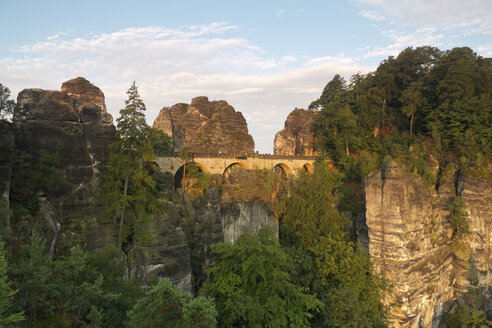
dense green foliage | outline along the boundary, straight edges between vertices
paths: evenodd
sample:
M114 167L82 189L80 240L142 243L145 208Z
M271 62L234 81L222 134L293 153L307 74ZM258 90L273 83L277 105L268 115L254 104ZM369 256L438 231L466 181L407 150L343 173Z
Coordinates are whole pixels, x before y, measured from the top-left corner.
M324 305L311 321L311 327L386 327L388 309L382 305L382 294L388 288L383 279L373 272L371 263L367 252L359 248L358 244L350 241L346 231L348 222L337 210L338 198L333 194L339 185L339 178L328 171L326 162L316 163L314 173L310 175L306 174L293 181L288 194L281 205L283 212L281 220L281 240L288 253L297 260L294 277L298 283L320 299Z
M217 311L212 300L202 296L195 298L189 295L184 294L179 288L172 286L171 282L167 279L162 279L148 290L145 296L138 301L129 313L129 320L128 327L141 328L161 327L192 328L211 328L216 326L216 321Z
M127 92L128 98L125 102L126 106L120 111L120 116L117 120L117 141L111 145L109 169L104 182L106 210L105 214L108 219L117 221L119 225L118 242L118 249L121 250L124 243L131 241L138 243L142 243L148 240L148 234L145 227L149 214L163 209L162 204L159 200L159 191L156 187L156 181L150 176L149 167L155 157L154 149L161 150L165 145L158 146L154 144L165 139L161 134L153 130L146 124L144 112L146 109L134 82Z
M155 154L158 155L165 155L171 153L173 149L173 143L172 138L160 130L157 129L152 127L149 131L149 136L150 142Z
M26 313L26 319L25 326L30 327L51 327L62 324L75 327L83 326L97 318L101 326L108 327L120 327L127 320L126 313L133 305L135 300L140 294L140 287L133 282L123 279L123 275L125 268L125 262L114 247L101 250L93 254L89 254L78 248L73 249L70 254L53 259L46 254L45 247L38 234L33 231L29 244L24 246L12 261L9 271L14 287L19 291L15 296L15 306Z
M219 243L213 246L213 252L216 263L209 271L211 281L203 284L202 292L215 298L216 307L219 314L218 321L218 327L309 327L310 310L316 310L321 304L314 296L303 293L302 289L291 282L289 275L293 267L292 261L282 249L271 230L263 229L257 235L243 234L234 244L228 243Z
M0 241L0 327L12 327L19 322L24 320L24 312L12 312L13 308L13 297L18 291L12 289L12 283L8 280L7 273L7 267L8 269L7 261L5 257L5 253L4 244Z
M321 148L335 163L347 173L354 173L354 164L358 156L350 156L365 151L377 154L377 163L383 164L385 157L396 158L407 158L409 146L416 143L425 143L437 159L459 161L462 166L480 166L484 157L492 153L492 60L480 57L469 48L455 48L449 51L442 51L432 47L406 48L396 58L390 57L381 63L375 72L364 75L357 74L352 77L348 85L338 74L326 86L320 98L312 103L310 107L320 109L320 114L315 123L315 128ZM416 156L428 157L429 153L420 153Z
M487 316L484 310L485 306L482 297L482 290L477 288L470 288L464 296L456 301L451 312L446 314L445 320L446 326L450 328L484 328L492 326L492 321L487 320Z
M450 214L449 216L449 220L453 228L453 233L458 236L462 235L464 233L469 233L469 225L468 220L469 216L466 210L466 205L461 196L456 196L449 207Z

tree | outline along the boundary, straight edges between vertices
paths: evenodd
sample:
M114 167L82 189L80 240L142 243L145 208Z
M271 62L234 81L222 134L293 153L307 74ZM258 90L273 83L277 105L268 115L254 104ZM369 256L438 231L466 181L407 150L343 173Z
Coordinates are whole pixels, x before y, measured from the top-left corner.
M465 233L469 233L469 224L468 222L469 216L466 210L466 204L461 196L457 196L450 205L449 208L450 213L449 218L451 224L453 228L453 235L460 236Z
M16 259L11 262L10 269L10 274L12 275L15 288L19 290L15 300L18 307L23 309L26 314L27 324L28 327L35 327L44 321L48 320L56 314L59 294L60 286L57 282L57 278L53 274L53 263L49 257L45 252L45 245L38 234L33 228L28 244L24 246Z
M402 110L410 119L410 143L412 137L414 116L417 111L424 103L424 99L422 93L422 85L418 83L413 83L404 91L402 95L402 100L403 104Z
M345 79L338 74L336 74L332 79L324 88L320 98L314 101L309 105L309 109L319 109L333 100L336 96L341 94L346 88L346 83Z
M161 154L168 154L172 152L173 148L173 143L172 138L160 130L152 127L150 130L150 141L155 153L156 154L160 155Z
M4 119L9 116L13 114L15 107L15 101L13 100L9 100L10 94L10 90L9 88L4 86L0 83L0 119Z
M155 155L151 144L150 129L145 120L145 106L138 92L134 81L127 92L128 98L125 102L125 107L120 110L120 116L117 120L117 141L110 146L110 160L109 171L104 182L106 207L105 216L117 218L118 224L118 236L117 247L121 252L124 239L132 233L134 241L145 240L147 236L143 227L149 213L156 210L159 206L159 202L152 195L152 189L156 186L145 165L153 160Z
M217 312L212 300L202 296L195 298L185 294L178 288L173 286L167 278L164 278L155 285L150 288L146 295L137 302L131 311L128 312L129 320L129 327L136 328L168 327L185 328L210 328L215 327Z
M208 272L211 281L203 284L202 293L214 297L219 315L219 327L309 327L310 310L316 310L321 304L315 296L306 294L300 288L291 282L290 275L293 265L290 259L281 247L271 230L265 229L254 235L247 233L243 234L235 243L219 243L212 246L215 264Z
M3 242L0 242L0 327L8 327L13 326L17 323L24 320L24 312L16 312L12 313L13 301L13 297L18 291L12 289L11 284L8 280L7 275L7 269L8 265L5 256L5 251Z
M301 285L317 296L324 305L311 321L312 327L386 327L387 309L381 302L383 293L387 287L384 280L373 272L369 256L364 250L360 249L357 243L349 241L346 231L347 220L337 211L337 198L334 194L338 186L338 178L328 171L326 163L316 163L314 174L301 176L291 185L285 199L282 200L283 213L281 219L281 230L284 247L289 248L288 254L295 254L307 252L309 256L303 255L306 263L296 266L294 276ZM316 282L306 284L304 276ZM305 264L311 269L306 271ZM315 266L309 264L312 260ZM343 305L348 302L350 306ZM311 273L316 269L316 274Z

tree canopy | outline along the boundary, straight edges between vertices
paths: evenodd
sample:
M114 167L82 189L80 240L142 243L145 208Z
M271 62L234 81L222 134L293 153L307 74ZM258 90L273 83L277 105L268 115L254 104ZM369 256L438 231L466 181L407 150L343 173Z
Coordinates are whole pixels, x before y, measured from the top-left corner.
M348 170L354 155L363 150L377 154L381 163L385 156L396 157L408 155L408 144L432 141L433 150L441 157L450 160L454 158L465 166L480 165L483 156L490 156L492 148L492 59L479 56L468 47L457 48L447 51L442 51L434 47L405 48L397 57L390 57L382 62L376 71L366 75L356 74L350 79L351 83L347 86L338 74L326 85L320 98L310 105L321 110L314 125L321 149L340 167Z
M215 264L209 271L210 282L204 283L202 292L213 297L219 314L218 321L218 327L309 327L310 310L316 310L321 304L314 296L304 293L301 288L292 283L289 277L292 267L292 261L283 250L271 230L265 229L254 235L248 233L244 234L234 243L219 243L212 246Z

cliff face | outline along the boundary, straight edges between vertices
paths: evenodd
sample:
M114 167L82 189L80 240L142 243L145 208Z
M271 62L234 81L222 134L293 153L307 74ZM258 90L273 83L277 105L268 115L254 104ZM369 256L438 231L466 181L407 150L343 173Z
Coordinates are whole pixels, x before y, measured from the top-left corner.
M101 185L104 174L107 170L109 161L108 146L115 141L115 128L110 114L106 112L103 92L82 77L63 83L61 92L37 89L26 89L19 93L18 98L19 109L14 113L15 137L15 145L22 155L27 157L21 167L14 167L12 178L13 189L27 183L21 173L36 165L42 154L56 155L60 160L59 175L69 183L70 187L62 194L51 195L42 191L38 196L40 208L36 218L30 218L25 215L19 215L13 227L17 234L21 235L29 232L33 221L45 240L51 255L78 244L90 251L117 244L117 228L115 224L103 220L104 205ZM191 292L191 270L188 245L184 234L180 227L181 218L174 205L170 203L167 212L152 217L148 227L153 239L151 244L127 249L128 276L139 278L142 282L147 282L153 277L167 277L185 291Z
M43 226L52 255L58 248L69 247L74 243L80 243L90 249L102 248L114 240L116 232L113 226L101 223L102 203L100 180L108 165L108 153L107 148L115 139L115 127L111 124L112 116L105 112L104 97L101 91L85 79L78 78L64 83L65 91L56 91L36 89L26 89L20 92L17 99L18 107L14 114L13 122L16 128L15 137L15 146L27 159L23 165L28 167L35 166L42 154L56 155L60 162L60 174L72 186L61 195L39 194L41 208L40 215ZM18 173L24 168L14 167L12 186L26 183ZM80 94L86 87L94 91L88 95ZM17 228L22 229L22 221L20 221Z
M189 198L185 197L185 209L187 214L183 224L193 238L193 252L195 256L195 263L199 263L200 272L194 271L195 287L199 287L205 278L204 272L212 265L211 245L220 242L233 242L246 232L254 233L265 227L271 227L276 235L278 235L278 223L267 202L271 195L266 192L264 181L257 172L235 167L226 178L222 176L213 176L216 185L206 191L204 195L192 202Z
M35 218L26 214L17 215L12 229L19 236L25 236L34 222L37 229L45 240L51 255L67 250L77 244L90 251L117 244L117 225L103 220L104 205L103 201L102 180L108 168L109 158L108 146L115 141L115 130L111 115L107 113L102 91L83 78L77 78L63 83L61 91L26 89L18 94L18 108L14 114L13 128L8 134L21 154L27 156L22 165L0 171L0 185L4 198L8 200L10 179L14 190L19 190L26 182L26 174L38 165L44 154L54 155L60 162L56 169L58 174L67 185L62 193L51 193L42 189L36 196L40 207ZM254 232L265 226L272 226L277 232L277 222L265 202L267 195L262 189L264 183L253 171L233 170L228 177L218 176L214 178L224 188L221 192L215 186L193 202L185 194L184 205L169 203L165 212L151 216L148 228L152 239L147 245L129 246L125 250L127 257L127 276L136 278L145 283L149 283L157 278L166 277L186 292L192 292L194 286L191 263L194 253L200 256L200 265L206 269L211 263L210 246L218 242L235 240L246 231ZM210 102L204 97L194 99L191 105L176 105L169 111L161 111L160 118L155 122L166 132L175 131L175 138L182 138L196 152L218 151L219 147L224 153L253 152L254 143L247 131L246 123L243 117L224 101ZM198 277L198 285L205 276ZM167 119L161 119L167 113Z
M285 122L284 129L280 131L275 135L274 146L274 155L289 155L312 156L318 155L315 145L314 137L314 133L312 130L312 126L314 119L319 113L312 110L296 109L290 113Z
M212 153L216 154L220 152L226 154L250 153L254 152L254 141L251 135L249 135L246 122L243 116L240 112L236 112L233 107L223 100L210 102L207 97L199 97L193 98L190 105L180 103L175 105L170 108L163 108L154 122L153 127L161 130L173 138L175 145L175 150L179 151L186 145L190 146L192 152L199 153Z
M369 252L376 269L386 275L394 285L393 290L385 301L389 303L396 303L392 313L394 327L439 327L442 323L442 313L451 300L470 285L470 273L474 271L478 275L477 285L486 286L490 284L490 279L492 258L491 254L492 222L490 216L492 212L492 203L491 176L485 179L460 174L451 167L442 169L437 189L426 185L421 178L405 171L394 162L390 162L382 171L374 173L367 178L365 186L366 202L366 223L369 230ZM448 221L449 212L448 208L453 198L458 195L462 196L466 203L470 217L469 221L471 234L455 237Z

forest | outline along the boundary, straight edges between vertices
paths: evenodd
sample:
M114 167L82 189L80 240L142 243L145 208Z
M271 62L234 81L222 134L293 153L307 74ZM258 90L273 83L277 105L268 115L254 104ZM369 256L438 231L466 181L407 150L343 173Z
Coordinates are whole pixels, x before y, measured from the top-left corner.
M125 249L128 245L145 243L151 237L145 226L151 214L166 211L169 201L181 206L183 189L169 193L164 175L151 166L156 155L172 149L172 140L160 131L150 128L145 121L145 107L134 82L127 92L128 97L117 121L116 140L109 148L109 168L101 182L105 205L102 219L118 226L118 243L90 253L81 246L60 249L55 254L35 226L42 210L38 198L40 191L48 195L58 195L73 187L61 172L63 167L57 154L42 154L33 167L24 165L27 156L16 149L12 139L0 139L0 172L13 162L13 175L19 183L12 185L8 207L4 203L0 208L0 327L345 327L387 327L391 325L389 316L392 305L383 301L393 285L374 269L367 251L357 241L354 218L364 214L364 202L357 188L371 172L382 168L390 161L397 161L432 187L438 178L433 167L451 162L462 170L478 176L490 174L492 149L492 59L479 57L472 49L465 47L443 51L433 47L406 48L398 56L382 61L374 72L354 75L347 80L337 74L326 84L321 95L308 106L319 113L312 127L320 154L313 173L300 174L296 179L285 179L266 171L273 196L269 205L279 221L279 238L268 227L255 234L246 232L235 243L218 243L212 246L213 265L206 270L192 263L195 278L200 281L192 295L184 293L167 279L156 279L143 286L141 282L127 278ZM489 327L491 322L472 288L446 315L447 327ZM457 197L451 207L450 223L454 230L453 239L467 233L467 217L463 202ZM16 106L7 87L0 84L0 117L10 117ZM209 176L192 168L188 174L198 188L213 188ZM22 220L32 222L31 228L16 236L10 228ZM15 129L15 125L6 120L1 120L2 130ZM179 156L188 157L185 149Z

